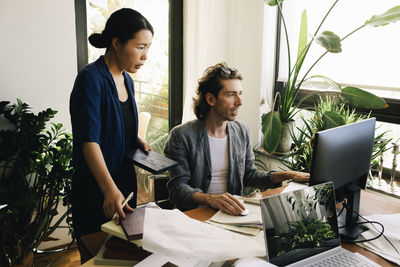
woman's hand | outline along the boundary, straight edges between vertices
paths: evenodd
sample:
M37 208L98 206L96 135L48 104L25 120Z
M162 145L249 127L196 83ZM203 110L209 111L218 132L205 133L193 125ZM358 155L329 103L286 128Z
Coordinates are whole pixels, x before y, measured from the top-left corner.
M139 136L138 138L139 144L142 149L146 152L149 152L147 151L152 150L151 146L148 144L147 144L145 140L142 140Z
M119 217L125 218L125 214L121 205L125 199L125 198L120 191L116 187L115 189L109 190L104 196L105 198L103 204L103 209L106 217L108 218L112 218L116 211L119 216ZM134 210L127 204L126 203L125 208L128 212L132 212Z

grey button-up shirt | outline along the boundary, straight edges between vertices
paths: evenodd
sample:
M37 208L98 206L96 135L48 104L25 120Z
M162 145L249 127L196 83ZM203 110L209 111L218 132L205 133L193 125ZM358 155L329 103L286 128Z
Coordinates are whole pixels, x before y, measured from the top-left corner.
M193 200L193 192L207 192L211 179L211 161L209 143L207 132L205 126L205 122L201 120L194 120L178 126L171 131L166 143L164 151L166 156L178 162L178 166L169 171L171 179L168 184L169 196L171 201L181 210L186 210L199 207ZM241 195L245 186L255 186L272 184L272 172L268 172L257 170L254 164L254 154L252 148L249 128L242 123L235 121L228 121L227 125L229 160L228 192L232 194Z

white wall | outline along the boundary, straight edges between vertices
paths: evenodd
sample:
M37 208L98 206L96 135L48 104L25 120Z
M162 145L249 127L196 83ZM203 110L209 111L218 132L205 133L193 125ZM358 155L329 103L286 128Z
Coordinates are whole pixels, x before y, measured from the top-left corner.
M77 71L74 1L56 0L37 0L33 1L19 0L0 0L0 101L10 101L15 104L17 97L32 106L32 111L36 113L49 107L58 111L52 122L61 122L70 132L69 97ZM69 243L71 239L67 229L57 229L51 236L60 240L41 243L39 249L43 249ZM60 203L60 214L66 210Z
M58 115L51 121L63 123L64 127L70 129L69 104L69 97L77 71L74 1L56 0L37 0L33 1L19 0L0 0L0 34L1 38L0 47L0 100L15 103L17 97L30 105L35 113L49 107L58 111Z
M264 61L270 59L263 54L264 44L275 39L274 35L267 39L262 38L267 20L264 20L264 0L204 0L200 1L190 0L184 0L184 109L183 122L196 118L192 108L192 98L195 94L198 80L206 68L222 61L226 62L229 66L237 68L243 76L242 84L243 88L243 105L240 110L238 120L244 122L249 125L252 131L252 139L253 145L257 144L259 139L260 111L261 100L264 98L266 87L268 83L263 77L272 70L269 64Z

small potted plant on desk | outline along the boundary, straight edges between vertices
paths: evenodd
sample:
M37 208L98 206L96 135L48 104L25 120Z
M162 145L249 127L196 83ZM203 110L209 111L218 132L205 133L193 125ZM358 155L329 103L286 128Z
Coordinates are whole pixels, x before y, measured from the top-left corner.
M333 53L337 53L341 52L341 42L353 34L366 26L378 27L400 20L400 6L394 7L382 14L373 16L359 27L352 31L342 38L330 31L324 31L320 34L320 30L325 20L339 0L335 1L325 15L309 41L308 38L308 30L307 15L304 9L301 19L297 57L295 63L291 65L290 45L285 21L282 10L282 4L283 0L264 0L269 6L277 6L279 12L285 35L288 54L288 80L284 85L281 92L275 94L273 106L271 111L262 115L263 147L269 155L277 151L288 154L292 143L290 136L293 119L305 98L298 100L298 95L302 85L306 81L312 79L321 79L330 84L332 88L337 90L341 98L354 107L368 109L376 109L385 108L388 106L383 99L361 89L350 86L344 87L330 79L321 75L307 76L313 68L328 52ZM327 50L311 65L302 77L298 77L308 52L311 46L314 41Z
M27 104L17 100L16 104L10 105L7 101L0 102L0 233L0 266L14 266L23 263L26 258L33 260L32 253L59 225L67 217L68 211L56 221L52 221L57 212L57 208L62 197L65 205L69 205L68 198L64 198L68 193L71 185L72 169L70 163L72 156L72 135L61 131L62 124L52 124L50 130L45 130L46 124L57 113L50 108L40 112L36 115L30 112Z

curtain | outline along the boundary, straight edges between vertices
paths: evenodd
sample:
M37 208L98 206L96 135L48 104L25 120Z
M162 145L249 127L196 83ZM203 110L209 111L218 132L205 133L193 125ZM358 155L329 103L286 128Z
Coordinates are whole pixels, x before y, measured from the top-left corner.
M270 8L266 8L263 0L184 0L184 74L183 81L183 117L181 121L185 122L195 118L192 105L198 81L207 67L224 61L231 67L237 68L243 76L242 86L244 91L242 96L243 104L239 113L238 120L247 123L252 130L252 140L257 142L258 140L262 102L268 102L266 95L272 95L273 74L276 19L274 19L275 12Z

